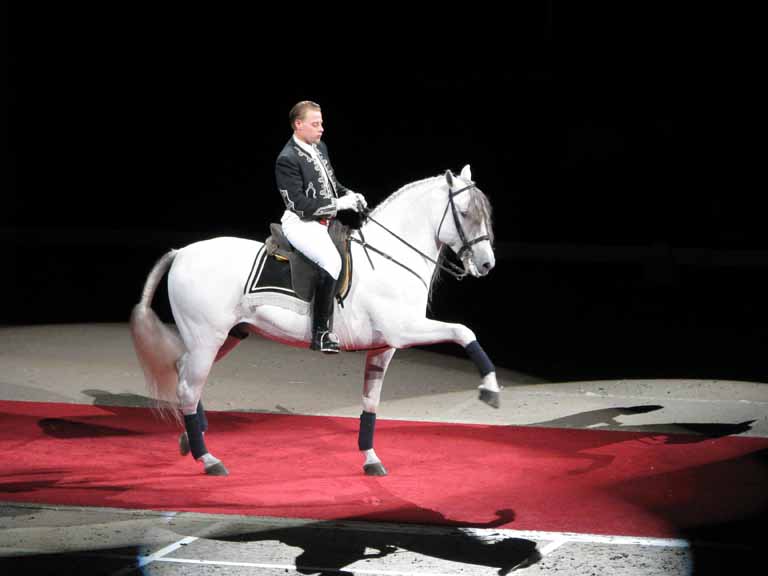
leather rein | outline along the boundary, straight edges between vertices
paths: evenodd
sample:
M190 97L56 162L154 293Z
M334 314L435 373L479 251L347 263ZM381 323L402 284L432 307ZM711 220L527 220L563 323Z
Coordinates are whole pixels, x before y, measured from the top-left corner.
M439 242L440 231L447 215L450 206L455 226L462 244L461 248L457 254L459 259L477 243L490 239L488 234L482 235L470 241L467 240L454 200L454 197L477 186L472 182L466 186L456 191L449 191L449 199L437 231L437 237ZM365 215L365 219L373 222L409 248L457 280L463 279L467 274L464 268L452 262L436 260L420 250L403 238L372 217L369 211ZM418 278L428 289L428 285L421 276L412 269L388 254L366 242L361 229L356 230L360 235L360 240L352 235L350 239L363 247L372 269L375 269L372 261L368 253L369 249L407 270Z

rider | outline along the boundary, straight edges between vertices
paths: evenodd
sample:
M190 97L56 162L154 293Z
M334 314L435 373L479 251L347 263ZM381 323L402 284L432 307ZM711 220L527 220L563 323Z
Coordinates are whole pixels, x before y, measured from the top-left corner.
M330 162L327 147L321 140L324 130L320 105L310 101L301 101L294 106L288 114L293 134L280 153L276 162L276 180L278 189L283 198L286 208L281 220L284 234L294 248L319 266L319 276L315 286L312 315L312 337L310 348L328 353L339 353L339 339L332 331L332 321L336 283L342 267L341 258L328 233L328 226L339 210L360 211L367 206L365 198L341 185L336 178Z

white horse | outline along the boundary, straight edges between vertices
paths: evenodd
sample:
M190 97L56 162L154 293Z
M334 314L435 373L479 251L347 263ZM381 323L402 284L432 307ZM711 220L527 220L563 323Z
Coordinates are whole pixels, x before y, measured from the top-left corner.
M472 181L470 168L466 165L459 176L447 173L406 185L377 206L361 229L353 234L352 253L355 271L343 307L336 306L333 324L343 350L367 350L358 445L365 458L364 471L370 475L383 475L387 472L373 448L373 431L385 373L396 349L441 342L455 342L464 348L481 373L480 399L498 408L499 392L494 366L476 340L475 334L463 324L441 322L426 317L431 285L441 269L445 270L440 249L447 244L458 256L463 266L454 266L454 275L485 276L495 265L490 203ZM182 455L190 450L208 474L223 475L228 473L222 462L207 451L202 434L208 426L200 401L211 367L241 341L229 333L235 326L296 347L308 347L311 337L310 304L291 296L273 293L249 294L243 288L263 243L228 236L195 243L164 254L148 275L140 302L134 308L130 324L136 353L155 398L172 403L176 416L181 408L187 433L182 435ZM168 290L173 315L180 337L161 322L149 306L157 287L169 267Z

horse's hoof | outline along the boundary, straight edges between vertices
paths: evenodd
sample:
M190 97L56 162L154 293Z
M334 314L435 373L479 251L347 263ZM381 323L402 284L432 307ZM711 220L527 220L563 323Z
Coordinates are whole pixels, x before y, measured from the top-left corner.
M479 394L479 399L490 406L497 409L500 407L500 393L496 391L493 391L485 389L480 389Z
M205 472L207 475L218 476L225 476L229 475L227 468L220 462L217 463L205 468Z
M388 473L381 462L366 464L363 467L365 474L369 476L386 476Z
M179 438L179 448L181 456L186 456L190 451L190 446L188 436L186 432L183 432Z

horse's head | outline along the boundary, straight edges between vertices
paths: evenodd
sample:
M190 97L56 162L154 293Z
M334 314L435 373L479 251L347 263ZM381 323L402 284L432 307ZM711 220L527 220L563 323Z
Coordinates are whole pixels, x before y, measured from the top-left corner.
M470 166L466 165L458 177L449 170L445 175L447 186L447 203L437 233L438 241L451 247L463 263L465 272L474 276L484 276L495 266L495 258L492 246L493 234L491 223L491 206L487 198L472 181Z

